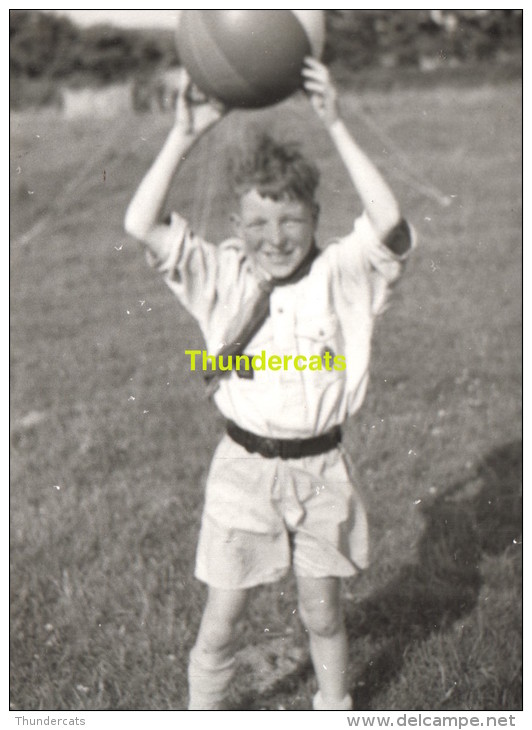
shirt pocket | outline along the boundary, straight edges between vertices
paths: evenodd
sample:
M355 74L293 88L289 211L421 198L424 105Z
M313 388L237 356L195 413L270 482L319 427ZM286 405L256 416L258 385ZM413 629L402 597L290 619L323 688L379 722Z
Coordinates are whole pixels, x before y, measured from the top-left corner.
M298 353L306 358L305 378L311 384L321 387L327 384L334 382L343 376L343 370L335 368L334 358L339 355L343 355L343 342L339 320L335 314L312 316L307 316L297 319L296 328L296 337ZM321 359L321 369L317 368Z

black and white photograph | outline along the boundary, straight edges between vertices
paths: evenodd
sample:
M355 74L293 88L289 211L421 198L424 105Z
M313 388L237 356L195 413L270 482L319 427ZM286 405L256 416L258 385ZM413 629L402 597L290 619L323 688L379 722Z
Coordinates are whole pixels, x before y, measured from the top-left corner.
M9 611L9 720L14 726L68 724L116 728L134 722L191 727L216 717L193 713L220 710L231 723L267 722L265 714L247 718L240 712L299 711L314 728L322 710L341 725L442 726L521 727L523 709L523 9L138 9L9 9Z

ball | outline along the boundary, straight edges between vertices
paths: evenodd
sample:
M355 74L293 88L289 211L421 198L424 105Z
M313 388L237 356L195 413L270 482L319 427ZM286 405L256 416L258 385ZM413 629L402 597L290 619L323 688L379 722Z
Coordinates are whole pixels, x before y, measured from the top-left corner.
M264 107L280 102L302 86L301 72L304 57L310 55L319 58L323 49L325 34L324 10L282 10L182 10L179 16L176 41L180 61L187 70L192 80L202 92L219 100L230 107L251 108Z

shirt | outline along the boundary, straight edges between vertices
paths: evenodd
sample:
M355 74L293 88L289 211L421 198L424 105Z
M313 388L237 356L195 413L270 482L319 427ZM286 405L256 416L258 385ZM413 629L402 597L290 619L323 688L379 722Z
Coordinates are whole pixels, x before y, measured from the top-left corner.
M371 341L375 319L385 308L390 289L402 273L407 255L397 256L380 241L367 216L363 214L356 222L350 234L332 243L315 259L308 274L295 283L275 288L270 297L270 316L244 350L251 357L266 352L266 360L272 355L291 356L286 368L255 370L252 378L240 378L235 370L221 380L213 399L223 415L245 429L259 435L277 438L306 438L319 435L342 423L360 408L367 390ZM222 345L227 323L246 308L246 302L254 296L260 280L241 240L233 238L216 245L207 242L193 233L185 220L174 212L171 217L167 235L167 256L157 259L151 254L148 261L164 274L165 281L181 303L198 322L205 340L208 354L213 356ZM311 370L308 366L311 356L323 356L322 370ZM293 359L298 355L306 357L307 368L300 370L294 368ZM332 362L335 354L345 357L345 370L335 369ZM325 352L330 352L330 370L325 367ZM201 357L196 357L196 369L202 368Z

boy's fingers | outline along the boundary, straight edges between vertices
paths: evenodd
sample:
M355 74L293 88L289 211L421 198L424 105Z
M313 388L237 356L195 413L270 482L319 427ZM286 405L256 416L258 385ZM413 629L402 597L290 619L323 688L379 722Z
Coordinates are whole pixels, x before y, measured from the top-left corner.
M221 115L225 114L229 111L229 107L222 102L216 99L212 98L210 101L211 106Z
M303 69L302 75L304 80L313 81L320 83L324 86L330 84L330 79L327 73L323 73L318 71Z
M322 64L319 60L312 56L306 56L304 59L304 63L311 67L318 68L326 68L323 63Z
M328 68L322 65L315 66L310 64L302 66L302 73L307 74L312 74L324 76L328 76Z
M188 104L193 107L198 107L208 105L221 115L225 114L228 110L226 106L220 101L215 98L210 97L206 94L197 86L192 82L190 82L185 91L185 98Z
M302 74L303 77L307 79L317 79L321 78L321 76L313 70L309 69L303 69Z
M185 95L188 102L192 104L198 105L207 103L209 99L207 95L198 88L195 84L191 82L187 87L185 91Z
M316 59L312 57L307 57L304 59L304 63L302 71L304 74L311 73L319 75L324 78L329 78L329 70L327 66L326 66Z
M310 76L303 76L303 84L306 88L311 85L316 87L320 87L324 92L328 87L329 85L327 81L318 77Z
M184 67L182 67L179 77L179 94L184 95L188 87L191 83L190 77L188 73Z
M304 86L305 90L311 93L315 93L323 95L326 93L326 89L321 82L313 81L305 81Z

